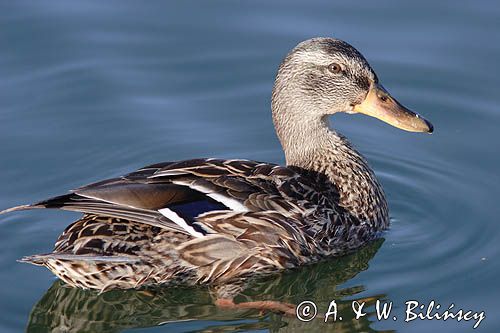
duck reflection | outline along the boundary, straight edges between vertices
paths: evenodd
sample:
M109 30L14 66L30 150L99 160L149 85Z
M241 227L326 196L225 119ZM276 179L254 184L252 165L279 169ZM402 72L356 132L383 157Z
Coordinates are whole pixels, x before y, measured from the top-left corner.
M368 263L378 250L384 240L380 239L348 256L338 258L252 282L244 287L234 286L233 294L235 302L275 301L297 304L304 300L313 300L317 305L319 314L327 311L330 301L335 299L338 305L338 311L344 320L325 323L320 318L307 322L302 322L295 318L275 313L267 313L254 309L229 309L217 307L214 303L215 294L221 292L205 287L178 287L151 288L139 290L114 290L100 294L96 292L67 287L61 281L56 281L37 304L32 308L26 332L118 332L131 328L141 328L161 325L167 331L231 332L235 331L264 330L285 332L320 331L350 332L354 331L375 332L370 326L373 312L356 321L351 308L351 300L358 299L356 295L365 290L362 285L345 288L339 286L369 267ZM365 309L369 312L373 307L366 309L378 299L385 298L385 295L374 295L373 297L361 299L366 302ZM231 285L224 292L231 290Z

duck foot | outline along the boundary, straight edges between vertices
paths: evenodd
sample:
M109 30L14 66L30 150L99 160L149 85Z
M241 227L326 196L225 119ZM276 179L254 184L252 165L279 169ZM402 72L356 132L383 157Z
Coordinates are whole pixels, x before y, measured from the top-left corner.
M215 305L221 308L226 309L254 309L264 311L268 311L282 313L288 316L296 317L295 305L276 301L256 301L250 302L234 303L233 299L224 298L220 298L215 301Z

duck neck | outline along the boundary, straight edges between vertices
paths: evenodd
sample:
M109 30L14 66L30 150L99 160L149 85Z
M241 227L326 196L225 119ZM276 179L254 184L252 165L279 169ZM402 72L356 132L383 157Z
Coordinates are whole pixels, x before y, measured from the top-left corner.
M338 190L340 198L339 204L360 221L369 223L378 229L384 229L388 223L387 203L382 189L365 159L352 146L345 137L329 129L327 116L319 117L307 116L305 112L290 112L290 110L283 114L273 108L273 121L280 141L285 153L287 165L297 167L326 175Z

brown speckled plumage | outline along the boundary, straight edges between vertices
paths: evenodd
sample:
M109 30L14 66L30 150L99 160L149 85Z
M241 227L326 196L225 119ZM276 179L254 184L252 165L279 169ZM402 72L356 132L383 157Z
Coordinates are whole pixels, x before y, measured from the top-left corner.
M198 159L152 165L127 175L82 187L67 194L31 205L18 207L7 211L36 208L53 208L81 212L85 215L69 226L59 237L52 253L24 257L23 261L47 267L69 285L90 289L133 288L147 285L177 282L196 284L203 283L222 284L252 276L295 267L316 261L328 256L342 255L367 243L389 224L387 205L382 189L364 158L340 135L327 127L327 116L337 112L353 112L354 104L362 102L378 79L362 55L347 43L335 39L321 38L300 43L285 59L278 72L272 98L273 121L286 156L287 166L243 160ZM331 75L326 68L330 62L340 62L345 73Z

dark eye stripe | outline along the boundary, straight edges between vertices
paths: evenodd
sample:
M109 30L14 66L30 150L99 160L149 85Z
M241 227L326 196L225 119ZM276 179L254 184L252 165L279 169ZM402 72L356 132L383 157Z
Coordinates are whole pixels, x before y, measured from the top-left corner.
M364 90L368 90L370 87L370 83L369 79L365 76L360 76L353 73L352 74L351 72L350 77L358 87Z

